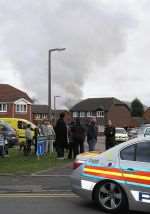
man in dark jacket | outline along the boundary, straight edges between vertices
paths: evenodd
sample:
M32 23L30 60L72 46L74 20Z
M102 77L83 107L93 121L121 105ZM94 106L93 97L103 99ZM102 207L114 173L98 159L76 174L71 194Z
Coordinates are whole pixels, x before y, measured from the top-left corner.
M85 130L83 126L81 124L79 119L77 119L75 124L73 128L72 126L72 133L73 143L73 147L74 159L79 153L83 153L84 152L84 148L85 134Z
M105 129L104 134L106 138L106 150L107 150L114 146L115 144L115 128L112 124L112 122L110 119L108 122L108 125Z
M87 140L89 147L89 151L93 151L97 148L94 147L96 147L97 139L97 132L96 121L94 120L93 119L88 127L87 134Z
M57 155L58 159L64 159L64 149L67 147L68 143L67 125L68 116L68 112L64 112L60 114L60 118L58 120L56 124L55 130L56 136L56 147Z

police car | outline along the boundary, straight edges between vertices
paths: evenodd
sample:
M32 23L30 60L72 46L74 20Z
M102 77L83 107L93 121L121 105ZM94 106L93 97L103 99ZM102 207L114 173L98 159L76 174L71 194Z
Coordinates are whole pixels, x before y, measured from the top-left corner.
M146 138L136 138L127 142L118 145L109 150L102 153L96 152L91 154L88 153L78 156L75 162L74 166L74 170L71 176L71 180L72 188L73 192L85 198L95 201L100 208L107 212L114 213L120 212L120 214L122 210L128 210L141 211L150 212L150 138Z

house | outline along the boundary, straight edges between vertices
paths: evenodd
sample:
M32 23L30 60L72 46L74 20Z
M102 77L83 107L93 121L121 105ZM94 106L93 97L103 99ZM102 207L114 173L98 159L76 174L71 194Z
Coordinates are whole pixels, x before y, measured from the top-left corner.
M48 105L40 105L34 104L36 105L32 105L32 119L33 123L38 124L42 122L43 120L48 119ZM52 115L54 120L54 117L56 121L58 119L61 112L65 110L52 110Z
M150 107L148 108L147 109L144 113L143 117L145 121L145 123L150 123Z
M139 127L145 124L146 123L147 123L145 119L143 118L145 117L132 117L132 119L130 127L134 128L135 127Z
M31 121L32 119L32 110L31 108L33 100L24 92L10 85L6 84L0 84L0 118L8 117L11 118L19 118L26 119Z
M74 119L79 118L80 118L81 121L87 123L91 118L95 118L97 121L99 132L103 132L104 130L105 125L108 123L108 120L111 120L114 126L119 127L130 127L130 123L132 118L131 115L129 107L123 102L115 98L112 97L108 98L110 97L106 98L90 98L83 100L77 104L73 107L72 107L71 111Z

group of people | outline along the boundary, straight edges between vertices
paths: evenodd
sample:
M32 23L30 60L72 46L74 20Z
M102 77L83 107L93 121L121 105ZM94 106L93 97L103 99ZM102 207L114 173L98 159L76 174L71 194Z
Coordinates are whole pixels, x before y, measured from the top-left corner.
M45 154L53 153L55 147L58 159L64 159L66 150L68 153L68 159L74 158L80 153L84 153L84 144L86 137L89 148L89 151L94 151L96 146L97 140L97 131L96 120L92 119L87 125L82 125L79 119L73 120L70 113L65 111L60 114L60 116L54 127L47 119L39 127L34 129L34 136L33 131L30 124L26 127L25 134L24 154L28 156L31 152L31 147L34 143L34 149L36 155L37 153L37 146L38 136L44 136L46 140L45 149ZM104 134L106 138L106 150L114 146L115 144L115 127L113 127L112 122L109 120L108 125L105 129ZM7 140L3 134L1 129L0 132L0 156L8 155L8 144Z
M35 129L34 140L35 148L35 152L36 154L37 146L37 137L40 135L45 136L46 140L46 145L45 152L46 154L51 153L54 151L54 146L56 151L58 160L59 159L64 159L66 150L68 153L68 159L70 159L74 158L79 154L84 152L85 145L84 144L86 138L87 138L87 142L89 149L89 151L93 151L96 150L96 146L98 133L97 131L96 120L92 119L91 120L87 125L83 125L81 124L79 119L73 120L70 113L66 111L65 111L60 114L60 116L54 127L48 120L45 120L41 126L39 128ZM104 132L104 133L106 140L106 150L114 146L115 144L115 127L113 126L111 121L109 120ZM31 128L27 126L26 133L26 142L27 154L31 151L32 137Z
M55 132L52 125L51 124L48 120L45 120L40 126L34 129L34 135L30 124L28 125L27 126L25 132L25 136L24 153L25 155L29 155L31 152L31 146L34 145L34 151L36 155L37 153L37 146L38 136L44 136L46 140L45 145L45 154L52 153L53 151L53 146L55 139Z
M96 144L97 140L97 132L96 121L94 120L90 121L90 123L86 126L84 126L81 124L79 119L76 119L76 121L72 120L71 116L69 112L64 112L60 114L60 117L57 122L55 127L56 139L55 145L58 159L64 159L64 153L65 149L68 149L68 158L71 159L76 157L79 153L83 153L84 151L84 144L86 136L87 136L87 140L89 147L89 151L94 151L95 149Z

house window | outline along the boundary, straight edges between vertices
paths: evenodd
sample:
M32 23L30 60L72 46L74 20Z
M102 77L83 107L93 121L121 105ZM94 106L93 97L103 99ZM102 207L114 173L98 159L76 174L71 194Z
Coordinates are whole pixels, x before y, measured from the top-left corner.
M7 104L0 104L0 112L7 112Z
M73 116L74 118L78 117L78 112L73 112Z
M104 111L97 111L96 115L98 116L96 117L100 117L103 118L104 116Z
M38 120L42 119L40 120L44 119L47 119L48 117L48 115L46 114L36 114L35 118Z
M16 112L21 113L27 112L27 105L23 104L17 104L16 107Z
M91 112L87 112L87 117L92 117L93 115L93 113Z
M47 114L42 114L42 119L47 119L48 118Z
M41 114L36 114L35 118L38 119L42 118L41 117Z
M85 117L86 115L86 113L84 112L80 112L80 117Z

